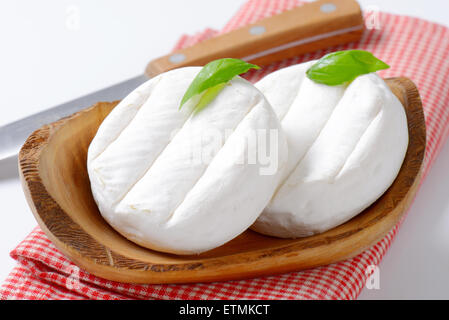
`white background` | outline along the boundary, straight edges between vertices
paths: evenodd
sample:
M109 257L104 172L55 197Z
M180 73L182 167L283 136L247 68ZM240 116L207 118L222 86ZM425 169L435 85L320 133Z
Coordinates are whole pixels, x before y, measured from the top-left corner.
M220 29L245 0L190 0L132 1L90 0L78 1L74 0L4 1L0 3L0 90L1 96L0 125L140 74L150 60L168 52L181 34L198 32L207 27ZM359 298L449 298L449 167L449 145L446 144L420 191L395 241L380 266L380 290L364 290ZM8 253L32 230L36 223L26 203L13 165L0 162L0 202L2 206L0 217L0 282L4 279L14 264ZM363 7L375 5L384 11L417 16L449 25L449 0L359 0ZM79 14L79 24L70 19Z

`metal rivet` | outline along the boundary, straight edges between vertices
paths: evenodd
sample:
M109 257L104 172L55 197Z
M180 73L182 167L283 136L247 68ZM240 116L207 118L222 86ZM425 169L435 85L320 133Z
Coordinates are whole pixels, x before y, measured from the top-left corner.
M185 55L180 53L175 53L177 54L174 54L169 57L169 61L173 63L179 63L185 60L186 58L186 56Z
M325 13L329 13L334 12L337 8L335 4L331 3L327 3L322 5L321 4L320 10Z
M255 26L251 27L249 31L251 33L249 34L256 35L260 35L266 32L266 30L264 26Z

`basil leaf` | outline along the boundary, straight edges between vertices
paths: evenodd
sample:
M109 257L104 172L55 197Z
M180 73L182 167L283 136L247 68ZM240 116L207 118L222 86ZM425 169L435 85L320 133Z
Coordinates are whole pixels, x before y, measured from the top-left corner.
M204 93L201 97L194 110L195 114L196 113L200 111L214 99L219 93L227 84L228 83L221 83L217 85L204 91Z
M261 69L258 66L251 64L239 59L225 58L223 59L215 60L205 65L196 76L188 88L181 101L180 108L190 99L195 96L203 93L203 95L194 108L196 112L203 108L212 101L231 79L238 75L246 72L251 69Z
M309 78L317 83L324 84L331 86L340 85L351 81L361 75L389 68L389 65L378 59L370 52L359 50L349 50L330 53L322 58L308 69L306 73Z

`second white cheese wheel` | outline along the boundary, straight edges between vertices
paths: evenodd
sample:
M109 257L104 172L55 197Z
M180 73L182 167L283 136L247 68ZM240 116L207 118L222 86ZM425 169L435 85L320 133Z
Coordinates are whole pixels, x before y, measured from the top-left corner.
M406 115L400 102L380 77L375 74L369 74L358 77L347 86L329 86L316 83L306 77L305 73L314 61L279 70L267 76L255 84L266 96L278 115L287 138L289 149L289 158L280 183L270 203L252 227L256 231L269 235L287 238L303 237L323 232L347 221L369 206L385 192L395 179L402 164L408 145L408 131Z
M269 201L278 183L278 173L285 165L287 158L287 144L278 119L265 97L249 82L239 77L234 78L209 105L199 112L192 113L193 98L179 110L180 100L201 67L188 67L174 70L160 75L146 82L119 103L104 120L90 146L88 153L88 169L92 192L102 215L116 230L132 241L149 248L172 253L185 254L199 253L220 246L240 234L252 224ZM274 145L270 150L272 163L250 162L248 158L250 153L267 147L274 137ZM262 139L255 145L257 150L249 150L255 146L248 142L259 132L267 132L271 139ZM272 171L263 175L263 170Z

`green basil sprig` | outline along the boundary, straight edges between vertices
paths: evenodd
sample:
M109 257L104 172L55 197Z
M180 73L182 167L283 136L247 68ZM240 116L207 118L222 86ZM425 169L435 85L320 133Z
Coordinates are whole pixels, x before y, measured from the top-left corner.
M361 50L348 50L331 53L322 58L308 69L306 73L310 79L318 83L331 86L340 85L351 81L361 75L389 68L390 66L377 58L372 53Z
M202 109L214 99L230 80L236 76L244 73L251 69L260 69L259 66L251 64L239 59L227 58L215 60L205 65L196 76L188 88L181 101L180 108L191 98L200 94L202 95L197 103L194 107L194 112L197 112Z

